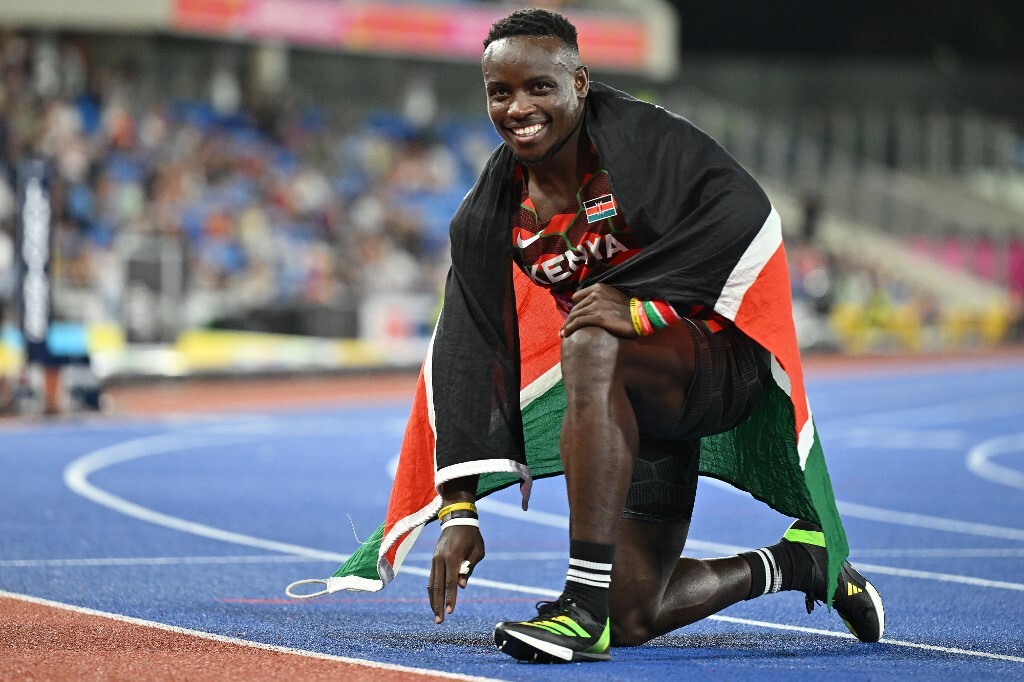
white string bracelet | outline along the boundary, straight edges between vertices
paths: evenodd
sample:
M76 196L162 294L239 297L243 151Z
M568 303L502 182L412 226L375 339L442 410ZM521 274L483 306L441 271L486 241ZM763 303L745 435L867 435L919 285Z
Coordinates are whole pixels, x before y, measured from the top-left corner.
M442 531L445 527L453 526L471 526L479 528L479 519L466 517L467 518L457 518L451 519L441 524Z

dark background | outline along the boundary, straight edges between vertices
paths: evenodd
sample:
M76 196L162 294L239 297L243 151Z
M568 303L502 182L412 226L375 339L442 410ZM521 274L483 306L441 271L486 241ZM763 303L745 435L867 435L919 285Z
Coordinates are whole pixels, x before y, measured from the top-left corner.
M856 2L819 0L725 0L721 2L671 0L680 12L683 54L734 54L767 53L779 56L833 56L837 57L876 56L953 59L989 62L1024 62L1024 0L871 0Z

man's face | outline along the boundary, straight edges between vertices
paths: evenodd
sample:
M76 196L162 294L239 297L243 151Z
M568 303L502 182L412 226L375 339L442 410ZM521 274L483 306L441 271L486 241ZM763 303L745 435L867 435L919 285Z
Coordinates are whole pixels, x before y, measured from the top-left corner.
M574 134L584 110L584 103L589 87L587 68L578 66L558 38L517 36L492 42L484 51L482 66L489 116L497 131L524 165L537 165L545 162L557 153Z

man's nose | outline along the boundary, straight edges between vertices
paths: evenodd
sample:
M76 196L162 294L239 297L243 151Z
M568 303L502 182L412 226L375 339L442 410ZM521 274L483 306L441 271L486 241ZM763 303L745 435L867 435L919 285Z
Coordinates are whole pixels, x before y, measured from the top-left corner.
M508 110L510 116L519 118L524 117L532 113L535 109L534 105L527 96L523 95L513 97Z

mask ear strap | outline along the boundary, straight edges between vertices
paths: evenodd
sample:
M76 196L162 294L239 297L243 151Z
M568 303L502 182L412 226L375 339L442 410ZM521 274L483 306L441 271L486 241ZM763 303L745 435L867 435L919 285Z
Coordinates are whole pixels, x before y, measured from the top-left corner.
M298 599L307 599L326 595L331 593L330 586L328 580L322 579L306 579L294 582L287 586L285 592L287 596ZM301 594L293 592L293 588L311 584L323 585L324 589L311 593L303 593Z

